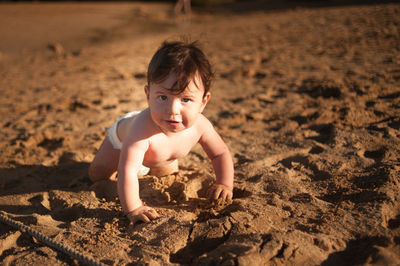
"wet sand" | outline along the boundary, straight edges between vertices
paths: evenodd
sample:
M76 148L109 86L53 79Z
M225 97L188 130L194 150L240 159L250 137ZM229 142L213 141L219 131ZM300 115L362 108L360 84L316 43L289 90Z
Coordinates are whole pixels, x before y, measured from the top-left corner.
M172 18L172 5L155 3L89 4L0 4L0 36L5 36L0 43L0 128L0 210L15 219L108 265L146 264L305 265L371 264L398 265L400 261L400 165L399 161L400 135L400 4L328 6L293 8L240 8L205 10L195 9L190 22ZM233 203L225 205L209 203L204 194L214 179L211 164L199 145L180 162L181 173L164 177L146 176L140 179L141 197L146 204L155 208L163 217L150 223L131 226L122 212L116 193L116 183L112 181L92 185L87 176L88 166L106 134L105 130L123 113L146 107L144 91L146 68L151 56L163 40L178 40L182 35L201 42L215 69L216 78L212 86L212 97L204 113L211 121L231 149L235 165L235 186ZM78 262L7 225L0 224L0 260L5 265L45 264L70 265Z

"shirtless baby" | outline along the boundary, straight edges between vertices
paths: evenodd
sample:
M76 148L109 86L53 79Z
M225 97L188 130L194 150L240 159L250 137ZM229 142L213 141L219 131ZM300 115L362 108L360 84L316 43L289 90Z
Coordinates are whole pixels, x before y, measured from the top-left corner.
M148 108L141 111L130 113L117 121L108 131L108 135L105 139L89 168L89 176L94 182L110 178L117 170L118 174L118 193L121 204L124 211L133 223L140 221L148 222L159 217L157 213L153 208L143 205L139 195L139 188L138 175L146 174L146 169L150 168L150 174L159 176L176 173L178 169L178 159L187 155L196 143L200 144L210 159L216 176L216 183L209 189L208 194L211 199L232 200L233 180L234 171L232 159L229 150L210 122L202 113L210 98L210 84L213 75L210 64L202 51L194 43L172 42L164 42L152 58L148 68L147 79L147 84L144 88L148 104Z

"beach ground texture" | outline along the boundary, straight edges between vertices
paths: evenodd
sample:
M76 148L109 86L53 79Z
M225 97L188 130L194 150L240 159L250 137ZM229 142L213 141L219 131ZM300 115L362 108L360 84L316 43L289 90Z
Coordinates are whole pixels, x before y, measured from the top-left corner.
M400 5L395 3L381 4L341 4L337 1L283 1L281 6L265 3L258 5L244 2L211 8L194 8L190 19L173 17L173 3L22 3L0 4L0 210L9 217L108 265L146 264L259 265L400 265ZM152 55L164 40L179 40L183 37L199 41L212 63L216 76L211 89L212 97L204 112L231 149L235 167L234 199L231 204L211 203L205 197L205 192L215 179L210 162L199 145L181 161L179 174L162 177L146 176L140 178L140 191L143 201L157 210L163 217L146 224L130 225L118 201L115 181L105 181L93 185L88 178L88 167L106 134L105 129L124 113L147 107L143 88L146 81L146 67ZM72 265L80 262L7 225L0 224L0 260L5 265Z

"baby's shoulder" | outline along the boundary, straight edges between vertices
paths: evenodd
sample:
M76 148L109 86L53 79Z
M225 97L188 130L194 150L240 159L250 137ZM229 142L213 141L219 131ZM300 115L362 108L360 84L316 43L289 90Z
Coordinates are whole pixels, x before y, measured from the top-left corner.
M200 114L199 118L197 120L195 125L196 131L201 132L201 134L214 128L212 124L209 119L202 114Z
M125 131L127 136L139 136L142 138L148 136L150 136L154 130L154 127L151 122L151 118L149 113L148 113L147 109L146 109L141 112L133 117L128 121L127 122L126 131Z
M210 121L207 117L202 114L200 114L196 122L197 125L202 127L207 126L212 126L212 125Z
M140 128L148 128L151 124L151 120L152 122L150 113L148 109L144 109L144 110L137 114L134 118L131 123L131 128L132 130L136 130Z

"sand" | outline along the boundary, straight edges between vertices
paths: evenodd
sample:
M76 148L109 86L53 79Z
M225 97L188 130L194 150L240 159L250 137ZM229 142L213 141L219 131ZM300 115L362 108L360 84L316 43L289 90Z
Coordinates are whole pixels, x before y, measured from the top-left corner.
M0 115L0 209L12 218L107 265L147 264L302 265L400 265L400 259L400 130L400 4L360 5L341 5L329 0L328 5L305 2L303 7L296 8L296 0L279 5L229 5L225 9L201 10L195 8L191 21L173 18L172 4L146 3L101 4L0 4ZM93 185L87 177L88 167L105 135L105 129L126 112L147 107L144 92L146 67L152 55L163 40L179 39L183 35L200 40L214 67L216 75L212 88L212 97L204 113L211 121L231 149L235 165L235 181L234 198L232 204L214 204L205 199L205 191L215 179L210 162L199 145L180 162L180 174L162 177L146 176L140 179L141 197L146 204L155 208L163 217L146 224L130 225L123 213L117 197L115 180ZM76 260L5 224L0 225L0 260L5 265L61 265L80 264Z

